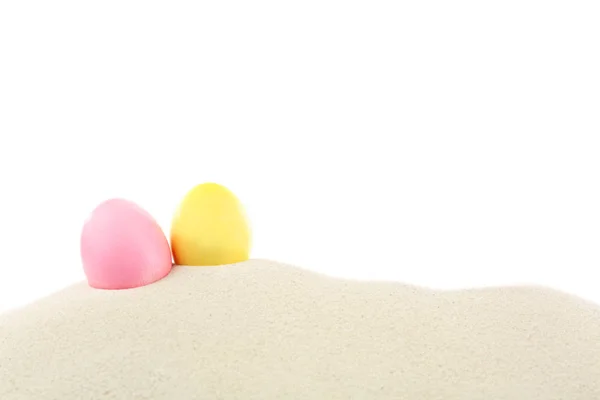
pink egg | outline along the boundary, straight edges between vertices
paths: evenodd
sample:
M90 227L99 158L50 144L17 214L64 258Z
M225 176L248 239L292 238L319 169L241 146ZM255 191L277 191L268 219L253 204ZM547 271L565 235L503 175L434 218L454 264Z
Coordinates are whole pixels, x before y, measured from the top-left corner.
M127 289L147 285L163 278L169 273L172 267L171 251L167 239L159 226L150 214L132 202L121 199L111 199L100 204L92 213L83 228L81 239L81 254L84 271L90 286L100 289Z

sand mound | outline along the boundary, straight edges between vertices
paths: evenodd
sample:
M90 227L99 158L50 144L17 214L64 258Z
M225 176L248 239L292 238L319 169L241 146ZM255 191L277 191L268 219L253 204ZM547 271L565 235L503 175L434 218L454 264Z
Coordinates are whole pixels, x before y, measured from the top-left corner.
M255 260L225 267L176 267L166 279L145 287L122 291L95 291L82 282L27 307L0 316L0 400L87 399L138 399L169 400L210 399L358 399L459 400L539 399L600 400L600 307L573 297L542 288L504 288L440 292L391 283L372 283L338 280L277 263Z

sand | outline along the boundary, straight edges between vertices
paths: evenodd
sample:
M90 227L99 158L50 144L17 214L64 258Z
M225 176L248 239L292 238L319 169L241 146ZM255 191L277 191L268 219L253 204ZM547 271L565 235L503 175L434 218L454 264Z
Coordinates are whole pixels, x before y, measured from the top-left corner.
M0 400L89 399L128 399L179 400L202 399L295 399L520 400L600 400L600 307L563 293L537 287L513 287L455 291L436 291L394 283L360 282L332 278L287 265L261 260L254 260L224 267L176 267L167 278L143 288L121 291L94 290L82 282L28 306L0 316Z

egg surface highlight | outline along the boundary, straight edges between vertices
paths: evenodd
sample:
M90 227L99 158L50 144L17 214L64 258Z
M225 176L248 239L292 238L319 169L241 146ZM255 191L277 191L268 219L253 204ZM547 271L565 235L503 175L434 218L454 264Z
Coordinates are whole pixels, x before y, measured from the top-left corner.
M171 245L175 264L191 266L212 266L230 264L248 260L251 246L251 231L243 207L235 195L225 187L214 183L204 183L196 186L188 192L182 201L173 219L171 229Z
M81 237L81 254L84 270L90 286L100 289L130 289L150 284L163 278L169 273L172 267L172 260L169 244L162 230L150 214L134 203L123 199L112 199L99 204L84 225Z

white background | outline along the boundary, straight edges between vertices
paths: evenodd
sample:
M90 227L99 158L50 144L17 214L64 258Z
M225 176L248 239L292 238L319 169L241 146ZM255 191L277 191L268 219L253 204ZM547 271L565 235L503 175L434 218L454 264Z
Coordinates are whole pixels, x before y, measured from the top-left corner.
M133 199L153 214L168 234L171 215L185 192L197 183L214 180L231 188L243 201L254 225L254 257L279 260L334 275L368 279L389 279L442 288L529 283L548 285L600 302L600 110L600 14L597 1L295 1L184 2L168 1L6 1L0 4L0 308L17 307L83 278L78 243L83 220L98 203L111 196Z

